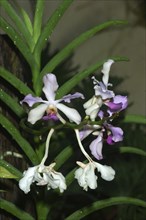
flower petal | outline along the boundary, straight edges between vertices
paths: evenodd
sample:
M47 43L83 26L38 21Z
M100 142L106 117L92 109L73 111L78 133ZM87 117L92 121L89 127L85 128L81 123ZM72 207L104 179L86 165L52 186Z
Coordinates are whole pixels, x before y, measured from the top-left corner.
M64 176L59 172L57 172L53 170L54 171L52 171L49 173L47 173L48 179L48 190L51 186L52 189L56 189L59 188L60 192L63 193L64 191L64 189L65 191L67 187L66 185Z
M22 103L25 102L31 107L36 103L43 102L42 98L38 97L34 97L30 94L29 94L26 96L25 97L20 103L20 104L24 104Z
M100 133L97 138L93 141L91 143L89 147L93 156L98 160L99 160L103 159L102 152L103 142L102 137L102 133Z
M116 95L113 99L113 102L117 104L118 103L122 103L122 107L121 110L125 109L125 107L126 109L128 105L128 101L127 96Z
M56 93L55 93L58 88L58 85L57 80L55 75L51 73L47 74L43 77L44 88L43 86L43 91L45 94L46 98L50 101L54 101Z
M81 117L77 110L73 108L68 107L63 104L59 103L57 103L56 106L59 110L63 112L69 119L71 121L76 122L74 123L79 124L81 121Z
M19 188L25 192L23 193L27 193L26 194L30 191L30 185L35 181L34 177L37 169L38 167L39 166L36 166L28 168L28 170L24 172L23 176L24 175L22 179L20 179L19 184Z
M115 127L111 125L108 125L110 130L111 130L112 134L112 139L114 142L118 142L123 140L123 130L119 127Z
M65 96L62 96L64 97L60 100L70 103L71 101L71 99L80 98L84 99L85 98L83 94L78 92L77 92L73 94L69 94Z
M32 123L30 124L35 124L35 122L42 118L42 117L44 114L48 106L47 104L40 104L40 105L30 111L28 115L28 122Z
M97 169L101 174L101 176L104 180L109 181L113 180L115 175L115 170L111 167L106 165L102 165L98 163L94 162L96 165Z
M108 61L103 64L103 69L101 71L103 74L102 80L105 85L108 86L109 74L109 73L111 66L114 62L113 60L109 59Z
M103 100L109 99L114 97L115 95L113 91L111 90L106 89L105 91L105 89L100 82L101 85L99 87L98 85L94 86L95 91L95 95L97 96L101 96Z

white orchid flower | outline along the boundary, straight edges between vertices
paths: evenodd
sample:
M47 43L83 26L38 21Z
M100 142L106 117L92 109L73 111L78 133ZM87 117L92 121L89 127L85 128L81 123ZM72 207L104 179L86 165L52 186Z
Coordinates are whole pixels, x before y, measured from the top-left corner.
M52 188L53 189L59 188L60 192L62 193L67 188L64 176L59 172L56 172L53 168L55 165L55 163L53 163L48 166L40 165L28 168L28 170L23 173L23 177L19 182L19 188L27 194L30 190L30 187L33 182L36 182L36 185L42 186L47 185L47 188L48 190Z
M97 181L98 177L95 174L95 169L97 169L97 171L101 173L101 176L104 180L109 181L113 180L115 175L115 172L113 168L109 166L105 165L102 165L98 163L93 161L89 161L88 165L81 162L77 161L77 163L80 167L75 172L75 177L77 180L79 184L83 189L83 190L87 191L89 186L90 189L96 189L97 187Z
M77 124L79 124L81 120L81 117L77 110L73 108L68 107L60 102L64 101L69 103L72 100L70 99L81 98L83 99L84 97L82 94L77 92L78 93L72 94L74 95L69 94L58 100L55 100L56 92L58 88L58 84L55 75L51 73L47 74L43 77L44 88L43 86L43 91L47 99L48 100L43 100L42 98L38 97L34 97L30 94L29 94L21 101L21 105L24 101L25 102L31 107L36 103L43 103L41 104L30 111L28 116L28 120L31 124L35 124L34 123L42 118L45 120L52 119L57 120L55 119L60 119L61 121L65 123L65 122L59 114L58 111L59 110L63 112L69 120L74 122ZM44 115L46 111L46 116L44 116Z

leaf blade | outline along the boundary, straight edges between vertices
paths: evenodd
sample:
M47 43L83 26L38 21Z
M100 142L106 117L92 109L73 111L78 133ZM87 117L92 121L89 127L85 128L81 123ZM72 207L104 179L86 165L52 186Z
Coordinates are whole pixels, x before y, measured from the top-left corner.
M14 98L13 98L4 91L1 89L0 92L0 98L13 112L19 117L20 117L24 114L24 110L23 109Z
M1 114L0 115L0 123L5 130L12 136L15 141L21 148L26 155L34 165L38 164L39 162L37 156L35 152L27 140L22 137L19 131L6 117Z
M101 209L115 205L121 205L126 204L140 206L146 208L146 202L142 200L130 197L111 197L113 198L98 201L93 203L90 205L76 211L72 214L66 218L64 219L67 220L75 220L73 219L79 220L88 215L94 212L94 211L101 210Z
M0 208L6 211L16 217L21 220L27 220L25 219L30 220L34 220L34 218L29 214L25 212L12 203L3 199L0 199Z
M34 92L25 84L13 74L4 68L2 67L0 67L0 77L1 77L7 81L8 82L22 94L25 95L30 94L28 93L34 94Z

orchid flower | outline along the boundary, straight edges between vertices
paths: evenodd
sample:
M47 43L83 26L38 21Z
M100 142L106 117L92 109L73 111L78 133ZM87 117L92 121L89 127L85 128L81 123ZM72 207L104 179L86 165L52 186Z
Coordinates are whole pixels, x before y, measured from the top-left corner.
M83 189L83 190L87 191L89 186L90 189L94 189L97 188L97 177L95 174L95 169L97 169L97 171L101 173L101 177L105 180L110 181L114 179L115 173L114 169L111 167L106 165L102 165L92 160L91 158L85 150L81 142L80 138L80 134L78 130L76 128L75 131L79 146L82 152L89 162L86 164L83 163L79 161L77 161L77 163L80 167L75 171L75 177L77 180L79 184Z
M92 76L94 86L95 94L94 96L85 103L84 102L83 108L84 106L86 115L90 117L91 121L95 121L95 119L98 113L99 112L102 105L105 101L110 99L114 97L115 95L113 91L109 90L108 91L108 86L112 86L112 84L108 83L109 77L109 73L111 66L114 62L114 61L109 59L108 61L104 63L103 68L101 71L103 73L102 82L100 82L93 77Z
M69 120L74 122L77 124L79 124L81 120L81 117L77 110L73 108L68 107L60 102L62 102L62 101L70 103L71 99L80 98L84 99L84 96L80 93L76 92L78 93L72 94L74 95L69 94L61 98L62 99L55 100L56 92L58 88L58 84L55 75L51 73L47 74L43 77L44 88L43 86L43 91L45 95L47 100L44 100L40 97L34 97L30 94L27 95L21 102L21 104L25 102L26 103L31 107L35 104L38 103L43 103L39 105L31 110L28 115L28 121L32 124L37 123L35 122L41 119L41 118L48 119L60 119L64 124L65 122L65 121L60 115L58 112L58 110L62 111L66 116ZM45 111L47 115L45 116L44 117Z
M19 188L27 194L30 190L30 187L33 182L36 182L36 185L42 186L47 185L47 189L50 190L51 188L54 189L59 188L60 192L62 193L67 188L64 176L59 172L54 171L54 167L56 163L53 163L48 166L46 166L44 165L47 158L48 157L49 145L51 137L54 131L54 129L51 129L47 137L46 144L45 153L43 158L40 164L36 166L28 168L27 171L24 171L23 176L20 180L19 183Z
M89 163L85 164L79 161L77 161L77 163L80 167L75 172L75 177L77 180L79 184L83 189L83 190L87 191L89 186L90 189L96 189L97 187L97 181L98 177L95 174L95 169L97 169L97 171L101 173L102 180L103 179L107 181L110 181L114 179L115 174L115 170L111 167L106 165L102 165L94 161L90 161Z
M28 170L23 172L23 177L19 182L19 188L27 194L30 190L30 187L33 182L35 182L38 184L36 185L42 186L47 185L47 188L48 190L52 188L53 189L59 188L60 192L62 193L67 187L66 185L64 176L59 172L56 172L53 168L55 165L55 163L53 163L48 166L37 165L37 166L32 167L28 168Z

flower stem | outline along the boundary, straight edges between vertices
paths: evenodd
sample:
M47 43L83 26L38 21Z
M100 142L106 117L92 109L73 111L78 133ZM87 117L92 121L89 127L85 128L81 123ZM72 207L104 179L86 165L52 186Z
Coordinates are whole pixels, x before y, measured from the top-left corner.
M92 162L92 159L91 158L85 150L81 142L79 134L79 130L78 129L74 129L74 130L76 134L77 140L80 148L85 157L91 162Z
M54 131L54 129L52 128L49 133L47 137L46 144L45 153L43 158L40 164L40 167L42 164L43 166L48 156L49 148L50 140L52 135Z

